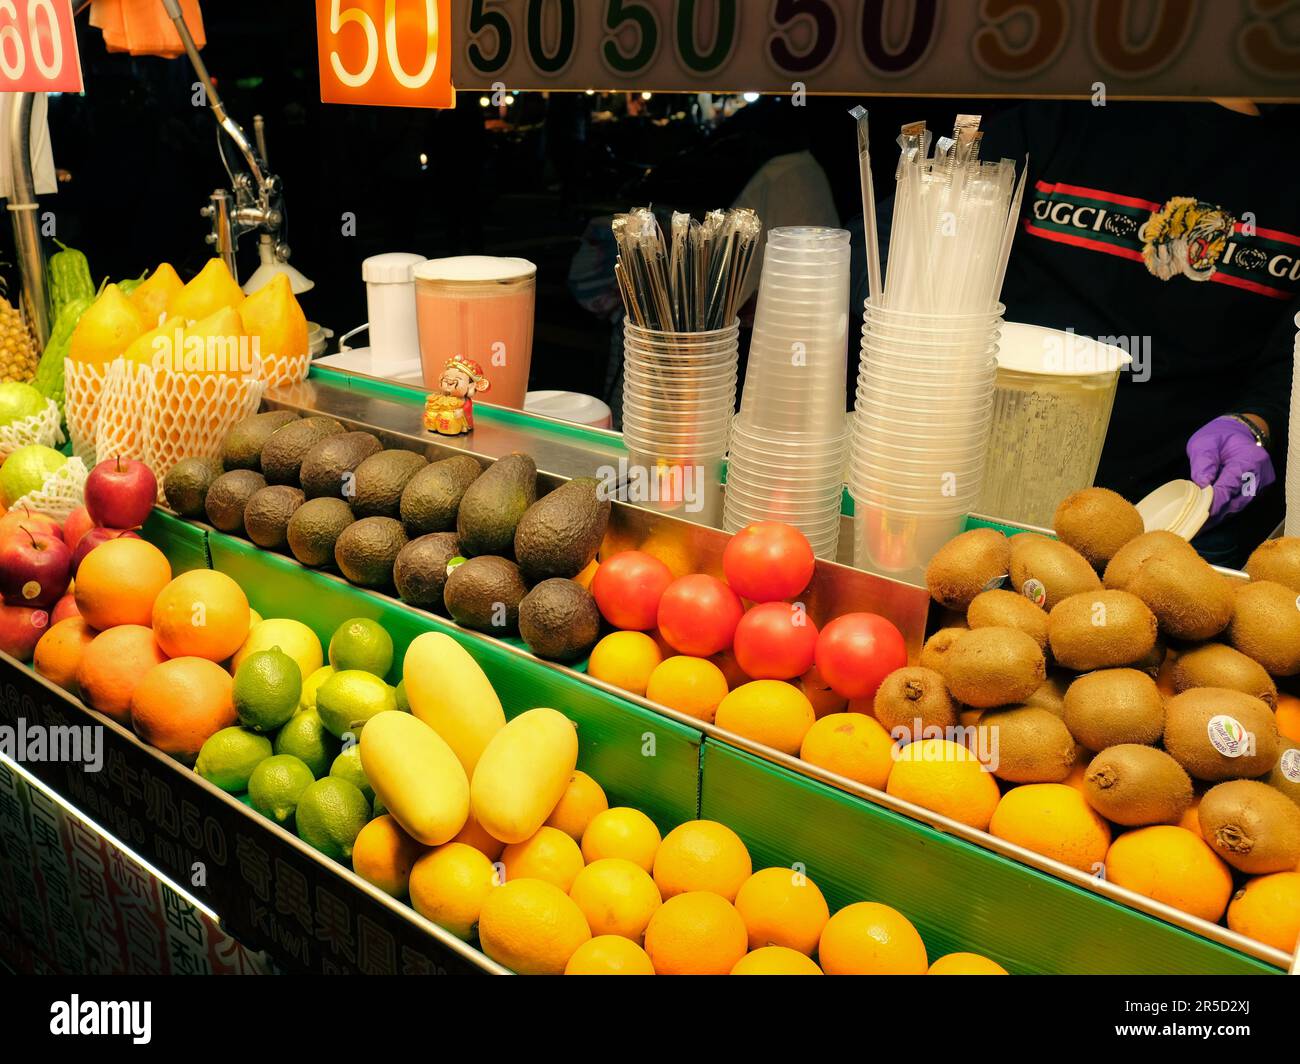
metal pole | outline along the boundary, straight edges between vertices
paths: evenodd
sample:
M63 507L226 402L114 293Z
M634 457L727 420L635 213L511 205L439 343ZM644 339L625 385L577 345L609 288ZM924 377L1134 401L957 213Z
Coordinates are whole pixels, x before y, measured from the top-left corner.
M30 325L41 348L48 340L50 329L44 257L37 221L37 205L31 158L31 128L36 97L32 92L14 93L9 134L12 188L7 205L13 223L16 253L22 277L23 301Z

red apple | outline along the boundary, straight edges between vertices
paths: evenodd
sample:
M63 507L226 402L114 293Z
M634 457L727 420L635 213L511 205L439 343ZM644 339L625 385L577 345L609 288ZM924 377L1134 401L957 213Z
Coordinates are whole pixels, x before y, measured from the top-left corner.
M86 481L83 494L86 508L96 524L112 528L127 529L137 527L145 521L155 504L157 496L157 481L151 470L140 461L119 458L102 461L91 471Z
M61 538L23 528L0 540L0 594L7 605L43 609L51 607L66 593L71 575L71 551Z
M110 528L95 526L82 536L71 556L71 573L74 577L86 555L97 546L114 539L123 537L140 538L134 531L128 529Z
M56 624L67 618L80 616L80 612L76 604L74 593L68 592L56 603L50 615L50 625Z
M24 508L15 510L10 510L0 517L0 539L22 526L34 532L39 532L62 539L63 535L62 529L56 521L47 515Z
M73 511L63 525L63 538L70 548L75 548L82 535L95 526L95 521L91 518L87 509L83 506Z
M35 646L49 626L49 615L45 610L19 606L0 605L0 650L23 662L30 662L33 658Z

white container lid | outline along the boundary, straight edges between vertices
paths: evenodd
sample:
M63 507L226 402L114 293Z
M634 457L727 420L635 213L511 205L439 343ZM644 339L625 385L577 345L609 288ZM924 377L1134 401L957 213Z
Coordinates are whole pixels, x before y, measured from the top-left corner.
M415 267L426 261L426 257L418 254L397 252L377 255L364 260L362 266L362 274L364 283L389 284L404 284L411 283L413 279L412 272Z
M1009 322L1002 324L998 358L999 368L1009 371L1049 376L1084 377L1115 374L1132 363L1132 356L1117 346L1103 344L1091 338L1070 332L1031 325Z
M534 276L537 271L536 265L528 260L520 258L481 256L461 256L424 261L413 270L415 280L447 282L467 282L471 283L512 281Z
M1185 480L1176 480L1164 485L1145 498L1136 506L1143 519L1146 532L1160 530L1171 531L1188 540L1192 540L1208 520L1213 502L1213 487L1201 488L1193 482Z

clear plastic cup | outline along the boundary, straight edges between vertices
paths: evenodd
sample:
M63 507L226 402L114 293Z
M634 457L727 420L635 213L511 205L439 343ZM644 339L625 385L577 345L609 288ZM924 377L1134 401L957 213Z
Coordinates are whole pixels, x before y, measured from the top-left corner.
M739 438L734 428L731 438L732 454L757 472L783 471L786 475L817 475L818 470L824 470L825 476L833 473L836 464L840 463L850 444L848 440L817 448L810 446L782 455L778 452L757 447Z
M643 441L655 441L659 444L674 446L702 446L726 448L728 435L725 425L720 427L705 424L665 427L660 423L624 415L624 435Z

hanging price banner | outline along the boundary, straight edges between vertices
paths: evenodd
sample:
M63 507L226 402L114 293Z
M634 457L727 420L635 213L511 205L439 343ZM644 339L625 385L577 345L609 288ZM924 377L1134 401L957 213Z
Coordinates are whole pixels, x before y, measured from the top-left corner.
M450 0L316 0L318 51L322 102L433 108L448 108L455 105L451 77Z
M72 0L0 0L0 92L83 92L83 83L73 19Z

